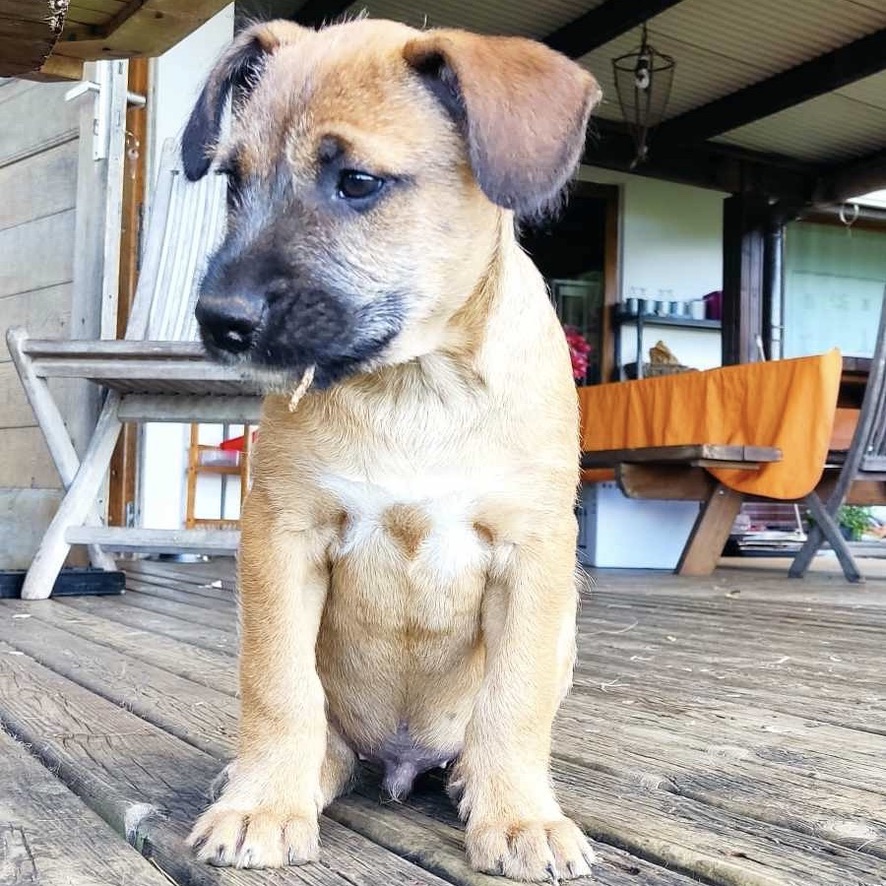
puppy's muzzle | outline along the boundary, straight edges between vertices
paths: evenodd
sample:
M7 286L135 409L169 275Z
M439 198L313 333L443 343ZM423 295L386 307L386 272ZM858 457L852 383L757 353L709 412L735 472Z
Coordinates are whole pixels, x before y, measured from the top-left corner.
M243 354L253 346L266 309L266 299L254 294L246 293L234 295L223 295L201 294L196 307L195 314L205 341L219 351L235 355Z

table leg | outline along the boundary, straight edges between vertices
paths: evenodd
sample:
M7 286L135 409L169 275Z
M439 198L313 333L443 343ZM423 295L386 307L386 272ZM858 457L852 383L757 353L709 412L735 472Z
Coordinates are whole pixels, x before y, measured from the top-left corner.
M706 576L712 573L716 566L735 520L739 512L744 498L743 494L729 488L718 482L703 505L675 570L678 575Z

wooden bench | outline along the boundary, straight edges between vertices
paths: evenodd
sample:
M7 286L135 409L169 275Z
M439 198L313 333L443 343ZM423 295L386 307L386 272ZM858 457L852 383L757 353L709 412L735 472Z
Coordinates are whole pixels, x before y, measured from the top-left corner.
M715 568L745 496L720 482L705 469L709 467L747 471L781 460L783 455L778 448L705 443L689 445L589 451L582 452L581 469L613 469L620 489L628 498L665 500L700 501L702 506L675 570L680 575L709 575Z

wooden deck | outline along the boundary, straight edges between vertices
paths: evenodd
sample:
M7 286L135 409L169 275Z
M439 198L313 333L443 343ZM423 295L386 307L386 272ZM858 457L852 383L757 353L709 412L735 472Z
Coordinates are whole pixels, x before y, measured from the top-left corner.
M658 574L599 574L580 615L580 655L575 687L558 720L553 770L563 804L594 840L600 856L595 882L609 886L683 886L695 882L725 886L884 886L886 875L886 580L851 589L839 577L818 574L802 583L762 569L720 570L711 578L693 580ZM369 772L356 793L334 805L323 819L321 863L273 873L220 870L195 864L181 842L214 777L231 753L236 729L235 608L230 560L190 565L146 562L131 566L126 596L31 603L0 601L0 833L0 884L155 886L166 884L309 884L313 886L442 886L446 883L494 886L502 881L470 872L463 858L461 829L437 781L428 777L405 805L379 801L378 783Z

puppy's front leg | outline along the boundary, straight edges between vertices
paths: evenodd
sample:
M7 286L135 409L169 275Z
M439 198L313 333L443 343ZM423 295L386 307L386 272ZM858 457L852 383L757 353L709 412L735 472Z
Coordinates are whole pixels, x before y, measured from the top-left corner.
M315 644L328 586L325 546L328 542L321 531L284 529L258 489L251 494L244 511L240 558L241 634L240 669L241 713L238 755L227 771L227 783L219 800L200 817L189 839L200 859L215 864L242 867L274 867L318 858L318 815L324 801L320 778L327 746L324 694L315 666Z
M466 734L464 748L453 776L453 790L461 794L460 811L467 818L466 845L470 863L478 870L530 881L575 877L589 874L594 855L580 829L563 815L551 788L549 769L552 722L571 675L574 652L576 597L574 578L574 527L564 527L560 538L514 550L501 574L491 577L482 614L487 656L485 675Z

